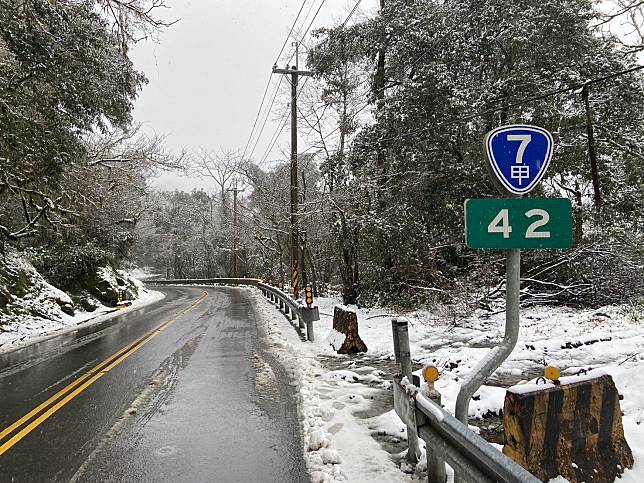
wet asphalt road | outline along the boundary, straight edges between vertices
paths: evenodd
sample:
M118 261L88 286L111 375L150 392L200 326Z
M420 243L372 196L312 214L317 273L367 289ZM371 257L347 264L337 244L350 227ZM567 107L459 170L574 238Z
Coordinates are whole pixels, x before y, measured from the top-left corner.
M256 323L252 302L245 291L233 288L162 287L167 296L163 301L124 315L93 328L79 330L0 357L0 480L21 482L64 481L279 482L310 482L303 460L294 392L282 368L271 357L261 325ZM9 434L1 434L17 420L19 424ZM168 321L161 331L153 330Z

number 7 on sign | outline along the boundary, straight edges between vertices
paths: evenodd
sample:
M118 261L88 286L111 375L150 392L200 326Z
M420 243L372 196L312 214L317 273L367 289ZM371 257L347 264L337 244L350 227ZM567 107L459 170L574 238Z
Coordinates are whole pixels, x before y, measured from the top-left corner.
M523 164L523 157L526 149L529 143L531 142L532 136L528 134L507 134L507 141L518 141L521 143L518 149L516 159L516 164Z
M528 134L508 134L506 137L507 141L517 141L521 143L517 151L516 160L516 165L511 166L511 178L517 179L520 187L524 179L529 179L530 175L530 167L527 165L523 165L523 157L526 149L532 138L532 136Z

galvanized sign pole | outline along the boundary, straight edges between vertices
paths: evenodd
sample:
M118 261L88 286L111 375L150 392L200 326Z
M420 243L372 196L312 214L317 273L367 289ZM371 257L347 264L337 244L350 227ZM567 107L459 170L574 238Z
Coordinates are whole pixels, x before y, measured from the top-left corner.
M519 333L520 265L520 249L511 249L507 251L506 266L506 310L505 333L501 344L493 349L482 359L462 385L458 394L455 409L455 417L462 422L467 425L470 400L485 381L507 358L511 353L516 345Z
M554 148L551 134L543 128L523 125L512 125L497 128L486 135L485 145L491 177L506 197L501 199L487 199L467 200L465 204L466 226L466 243L468 247L480 249L506 249L506 309L505 334L501 344L493 349L482 359L462 385L456 401L455 417L467 425L470 400L483 383L509 356L517 343L519 331L520 271L520 249L569 248L572 243L572 209L569 199L522 199L521 197L536 187L548 168Z

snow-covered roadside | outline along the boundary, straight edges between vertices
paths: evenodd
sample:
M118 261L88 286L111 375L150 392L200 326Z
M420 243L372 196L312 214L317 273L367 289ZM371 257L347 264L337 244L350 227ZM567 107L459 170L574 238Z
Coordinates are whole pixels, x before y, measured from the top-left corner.
M355 384L354 374L350 371L327 371L317 359L325 345L304 343L288 320L280 313L256 290L248 289L255 299L259 314L265 322L274 346L274 354L284 366L297 385L300 397L298 405L301 412L305 458L314 483L337 481L362 481L379 482L408 481L393 462L390 456L370 435L374 430L369 428L369 418L363 419L356 418L355 413L368 410L377 387ZM374 382L388 386L388 382L380 379L376 374ZM356 372L355 377L361 378Z
M310 469L315 481L406 481L423 476L424 465L417 466L415 475L402 473L398 467L403 446L396 443L405 439L404 425L381 399L389 383L382 368L391 367L392 351L390 318L394 315L384 310L358 309L361 336L369 348L368 354L354 359L336 355L328 346L327 336L331 333L333 308L338 301L331 298L317 299L322 319L315 324L315 343L303 343L288 321L257 293L258 305L271 327L272 337L286 365L290 366L300 384L304 437ZM635 465L620 481L633 483L644 481L644 435L641 426L644 416L644 390L638 380L644 365L644 322L639 321L637 312L628 307L607 307L600 310L575 310L564 308L538 307L522 311L521 335L516 350L494 375L490 386L483 386L470 405L470 417L500 414L506 387L519 383L526 383L542 373L548 363L559 367L565 376L576 374L581 370L600 368L613 377L623 399L621 403L626 437L634 453ZM412 357L417 363L438 365L442 375L437 385L447 409L453 412L456 397L462 380L489 349L501 340L505 314L488 315L481 311L455 324L432 313L417 312L409 314Z
M51 311L51 318L33 317L18 317L3 325L0 334L0 354L14 351L23 347L64 334L68 332L100 323L117 316L135 310L163 299L165 295L160 292L148 289L137 279L129 277L137 286L139 297L126 307L117 309L101 305L95 311L87 312L78 312L72 316L68 315L61 311ZM49 300L54 296L70 299L67 294L44 282L36 302Z

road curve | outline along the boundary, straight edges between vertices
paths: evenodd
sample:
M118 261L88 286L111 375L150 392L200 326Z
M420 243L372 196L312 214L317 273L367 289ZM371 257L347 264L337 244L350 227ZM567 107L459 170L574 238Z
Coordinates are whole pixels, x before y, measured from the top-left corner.
M303 459L294 390L282 368L271 356L262 323L258 324L251 299L244 289L224 287L162 287L166 299L93 327L71 332L0 357L0 481L120 481L225 482L247 481L310 482Z

